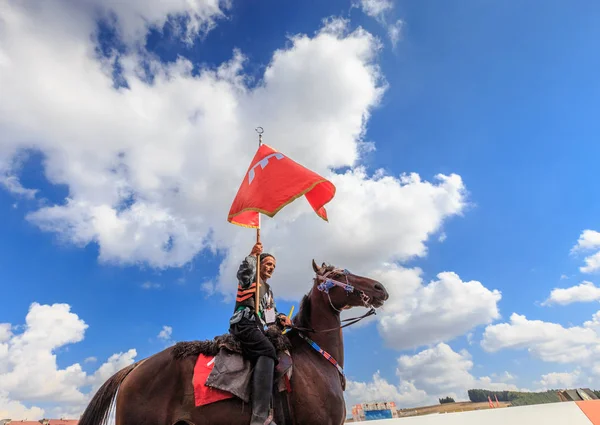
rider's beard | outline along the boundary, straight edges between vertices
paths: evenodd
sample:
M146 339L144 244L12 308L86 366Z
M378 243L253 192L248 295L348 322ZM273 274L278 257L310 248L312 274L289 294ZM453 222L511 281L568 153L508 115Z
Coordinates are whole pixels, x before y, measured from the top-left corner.
M265 270L261 272L261 276L262 280L266 282L271 276L272 278L272 272L270 273Z

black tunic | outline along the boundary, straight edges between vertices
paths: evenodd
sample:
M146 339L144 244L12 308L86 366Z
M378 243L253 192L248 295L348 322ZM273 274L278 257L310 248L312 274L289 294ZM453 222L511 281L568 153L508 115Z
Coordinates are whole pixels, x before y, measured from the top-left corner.
M237 338L241 344L244 356L254 362L258 357L263 356L272 357L277 363L277 354L273 345L265 335L264 330L265 326L276 324L281 327L278 323L266 323L265 311L270 308L273 308L276 316L285 316L277 312L272 291L269 285L261 279L260 286L260 296L259 311L256 315L255 308L255 296L252 296L242 301L236 301L233 315L230 320L230 325L229 332ZM239 267L237 275L238 283L238 292L248 290L256 281L256 269L257 259L253 256L247 256Z

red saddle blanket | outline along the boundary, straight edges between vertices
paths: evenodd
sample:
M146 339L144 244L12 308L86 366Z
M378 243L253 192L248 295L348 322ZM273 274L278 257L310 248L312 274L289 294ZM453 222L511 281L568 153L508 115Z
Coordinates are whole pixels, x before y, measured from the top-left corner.
M194 394L195 402L195 406L200 406L235 397L231 393L214 388L205 385L207 379L213 369L215 357L211 356L207 356L200 354L197 360L194 368L193 381Z
M194 399L196 407L235 397L246 402L250 402L250 382L253 369L249 361L242 358L242 356L222 349L216 357L199 354L195 364L193 376ZM292 360L290 354L282 351L279 355L279 362L275 369L274 380L276 384L274 390L278 392L284 391L291 392L290 380L292 373Z

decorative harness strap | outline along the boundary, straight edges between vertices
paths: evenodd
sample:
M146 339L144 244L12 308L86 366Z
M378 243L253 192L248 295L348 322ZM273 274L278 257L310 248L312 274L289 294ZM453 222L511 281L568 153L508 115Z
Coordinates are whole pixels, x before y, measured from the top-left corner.
M332 364L336 367L339 373L345 378L345 374L343 368L339 364L328 352L324 350L317 344L309 338L300 332L297 334L306 341L313 349L319 353Z
M350 293L354 292L355 288L349 284L347 276L351 273L346 269L333 269L322 275L317 275L316 279L323 282L318 285L317 289L328 294L330 289L336 286L342 287L346 292ZM346 283L341 282L328 278L331 274L343 274L346 278Z
M370 314L376 313L370 303L370 298L363 291L359 291L353 286L348 283L348 275L351 274L347 269L340 269L334 268L322 275L317 274L316 279L322 282L317 287L318 290L327 294L328 296L331 307L337 312L341 313L341 310L337 309L332 303L329 294L330 289L336 286L340 287L345 290L348 295L355 292L359 292L364 306L371 310ZM346 276L346 283L341 282L334 279L328 278L332 274L340 274Z

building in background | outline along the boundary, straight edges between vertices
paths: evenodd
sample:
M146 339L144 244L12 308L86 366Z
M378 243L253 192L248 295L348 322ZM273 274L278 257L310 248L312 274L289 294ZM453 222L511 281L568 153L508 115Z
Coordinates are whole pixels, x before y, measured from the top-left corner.
M372 420L398 418L398 414L395 402L375 402L373 403L365 403L354 405L352 408L352 414L353 422L367 421Z

